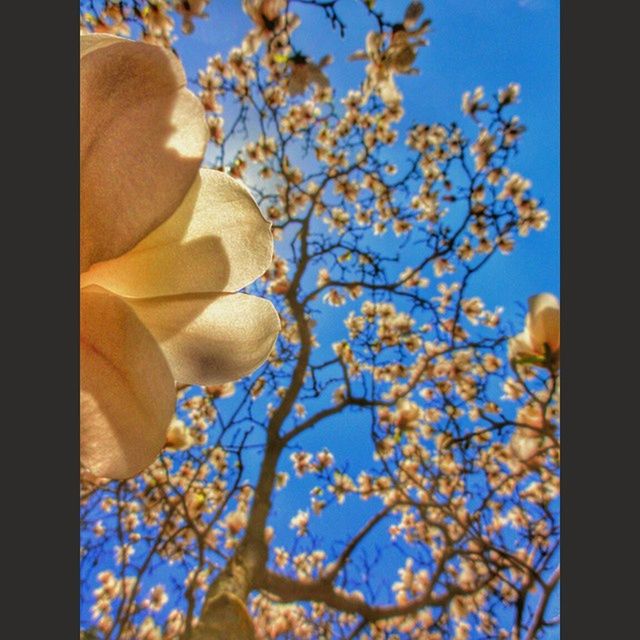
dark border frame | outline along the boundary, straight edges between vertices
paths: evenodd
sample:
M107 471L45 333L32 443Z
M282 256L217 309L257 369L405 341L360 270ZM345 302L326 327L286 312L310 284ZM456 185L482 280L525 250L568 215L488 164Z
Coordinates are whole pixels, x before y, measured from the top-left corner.
M79 221L79 39L77 1L63 0L52 2L15 2L2 5L3 115L3 161L3 191L12 198L3 208L2 254L4 282L3 320L6 324L4 345L4 407L11 411L3 422L4 490L2 500L3 566L10 565L10 572L3 572L4 602L0 636L27 638L78 638L79 548L78 518L79 384L79 302L78 297Z

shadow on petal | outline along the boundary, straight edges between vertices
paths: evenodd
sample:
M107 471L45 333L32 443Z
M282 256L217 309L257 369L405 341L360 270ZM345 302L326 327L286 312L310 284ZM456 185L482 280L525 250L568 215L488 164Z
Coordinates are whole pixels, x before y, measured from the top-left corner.
M85 271L92 263L112 259L126 252L171 215L181 202L197 175L209 136L202 105L197 97L186 89L186 79L180 63L172 53L153 45L113 37L113 43L86 47L80 63L80 93L81 165L80 188L81 210L81 271Z
M229 279L230 265L229 260L221 239L216 236L210 235L192 241L153 245L143 249L128 252L116 259L96 264L81 276L81 286L97 285L124 297L139 298L146 298L194 293L204 293L222 291Z
M155 339L129 306L119 297L97 287L91 287L81 291L80 308L80 362L81 462L96 476L120 479L130 477L141 471L153 461L162 448L175 406L175 389L173 377L166 360Z
M280 329L280 319L272 303L265 299L240 293L228 294L213 294L189 295L150 299L130 299L126 300L160 345L176 380L193 384L212 385L239 379L251 373L265 361L272 349Z
M81 286L96 284L124 296L140 298L208 292L235 292L251 283L268 269L273 255L273 240L270 223L264 219L253 197L244 185L222 172L203 169L180 205L170 218L147 236L131 250L116 259L95 264L81 276Z

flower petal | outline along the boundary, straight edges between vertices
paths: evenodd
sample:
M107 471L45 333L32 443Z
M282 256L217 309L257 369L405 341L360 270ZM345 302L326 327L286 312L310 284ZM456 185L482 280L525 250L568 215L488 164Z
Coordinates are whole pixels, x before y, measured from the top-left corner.
M132 310L122 299L97 287L81 290L81 392L80 396L81 418L81 461L94 475L120 479L133 476L149 465L160 452L175 408L175 384L167 363L157 343Z
M544 344L548 344L552 352L558 351L560 344L560 308L558 299L554 295L547 293L543 293L530 297L528 301L529 311L527 316L526 325L531 337L531 340L536 349L544 354Z
M269 222L262 217L260 210L250 193L240 182L222 172L203 169L179 208L167 221L145 238L132 250L114 260L96 264L82 275L81 285L96 284L124 296L138 298L198 293L235 291L249 284L266 271L272 259L273 241Z
M150 299L127 299L129 303L160 345L171 368L175 380L180 382L207 385L219 384L241 378L252 372L266 360L273 346L280 328L279 316L271 303L265 299L238 293L234 294L202 294Z
M508 356L510 360L528 356L534 354L534 348L531 342L529 332L525 330L509 340L508 347Z
M81 38L83 53L80 63L81 161L80 197L81 201L81 271L86 270L91 263L114 258L129 250L173 213L182 200L196 177L209 136L202 106L198 98L185 88L186 80L182 67L173 54L158 46L112 37L88 35Z
M85 55L98 48L121 42L123 39L115 35L103 33L93 33L91 34L82 34L80 40L80 55L81 59Z

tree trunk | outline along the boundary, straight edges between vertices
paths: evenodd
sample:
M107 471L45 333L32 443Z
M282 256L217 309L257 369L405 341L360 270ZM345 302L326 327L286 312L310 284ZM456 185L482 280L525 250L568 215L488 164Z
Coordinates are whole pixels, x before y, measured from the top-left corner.
M190 636L190 640L255 640L254 626L245 604L250 588L248 571L243 558L242 547L239 552L209 588L198 623Z
M254 626L246 607L243 601L232 593L224 592L207 601L202 614L201 621L195 628L192 636L194 640L255 640Z

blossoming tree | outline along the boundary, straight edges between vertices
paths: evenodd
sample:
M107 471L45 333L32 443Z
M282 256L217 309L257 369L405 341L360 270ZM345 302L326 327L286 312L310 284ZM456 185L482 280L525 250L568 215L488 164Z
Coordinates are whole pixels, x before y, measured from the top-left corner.
M350 37L337 0L242 0L253 27L228 55L213 53L198 74L195 89L206 112L210 136L208 167L245 182L271 226L275 249L268 269L249 289L275 304L281 331L264 367L235 382L203 386L178 385L176 410L161 455L137 477L112 481L83 470L81 487L83 639L387 638L535 640L559 623L548 610L559 579L559 305L551 294L532 295L522 334L516 335L474 290L477 275L497 253L510 254L517 240L545 228L548 219L526 178L509 169L525 128L512 112L520 91L515 83L486 98L481 88L463 95L464 124L420 123L407 126L397 74L415 74L414 60L432 25L419 2L408 2L402 22L391 23L372 0L361 0L362 18L372 24L366 43L354 42L351 65L364 61L362 84L341 96L331 87L331 55L314 62L296 38L301 22L295 8L307 4L337 37ZM206 22L207 1L81 2L81 30L139 37L161 47L171 47L178 25L186 35Z

